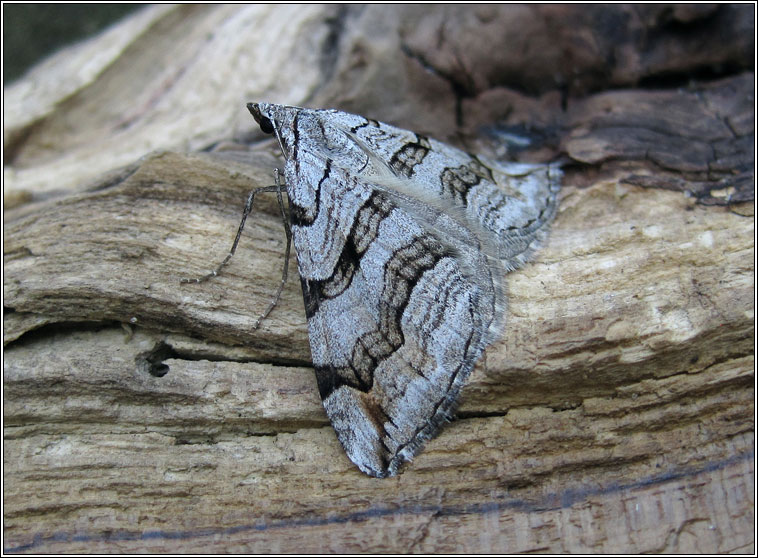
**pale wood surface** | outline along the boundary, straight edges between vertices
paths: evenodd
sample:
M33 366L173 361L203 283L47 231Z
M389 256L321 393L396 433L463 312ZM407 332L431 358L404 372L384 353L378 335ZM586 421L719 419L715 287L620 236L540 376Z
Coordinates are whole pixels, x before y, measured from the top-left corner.
M44 66L7 91L4 253L4 550L31 552L754 552L754 220L744 184L753 188L752 167L752 74L729 76L683 89L638 90L628 85L675 62L719 59L714 48L693 53L671 38L636 54L622 39L617 69L603 77L594 69L605 64L601 27L585 27L597 50L575 59L570 91L578 96L564 111L549 65L566 65L541 37L560 20L582 21L569 7L463 8L394 8L192 6L150 9L81 48L111 55L75 92L34 94L30 81L55 82L66 63ZM267 304L281 274L284 237L274 197L262 199L232 263L219 278L201 285L179 285L179 278L206 273L228 251L248 189L270 183L277 150L255 132L243 102L258 99L350 109L470 147L494 150L503 142L479 127L496 121L548 131L546 142L519 157L539 160L565 154L566 180L552 234L531 265L510 275L507 330L474 371L456 419L397 478L378 480L362 475L345 456L322 410L310 362L304 311L295 270L278 307L256 332L251 325ZM467 28L474 26L493 43L505 29L515 45L531 33L544 50L527 63L479 52ZM682 25L699 18L723 26L731 13L680 9L672 16ZM651 15L619 7L607 12L635 25L655 26ZM449 86L457 63L467 67L469 93ZM447 50L428 47L441 28ZM509 72L520 73L524 87L516 93ZM628 90L586 94L600 85ZM731 44L720 56L739 60Z

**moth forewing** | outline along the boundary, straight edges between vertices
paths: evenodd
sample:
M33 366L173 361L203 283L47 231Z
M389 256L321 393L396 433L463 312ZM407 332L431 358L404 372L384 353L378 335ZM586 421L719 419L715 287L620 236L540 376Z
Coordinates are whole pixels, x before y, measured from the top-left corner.
M306 311L313 362L324 407L349 458L366 474L382 478L396 474L401 464L416 455L452 414L462 387L485 348L502 328L506 303L502 281L503 274L522 265L543 236L554 214L561 173L556 166L495 163L410 131L336 110L316 110L265 103L247 105L264 132L276 134L284 155L284 175Z

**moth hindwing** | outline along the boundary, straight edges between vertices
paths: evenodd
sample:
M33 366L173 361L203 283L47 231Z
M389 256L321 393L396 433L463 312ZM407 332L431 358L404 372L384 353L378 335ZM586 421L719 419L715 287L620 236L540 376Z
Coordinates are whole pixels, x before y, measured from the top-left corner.
M378 477L394 476L402 463L414 457L452 414L460 391L484 349L503 329L506 303L502 281L505 273L522 265L542 239L555 212L561 173L556 165L498 164L407 130L336 110L317 110L263 103L247 105L264 132L276 134L285 158L284 175L290 210L290 223L302 286L313 362L324 407L348 456L363 472Z

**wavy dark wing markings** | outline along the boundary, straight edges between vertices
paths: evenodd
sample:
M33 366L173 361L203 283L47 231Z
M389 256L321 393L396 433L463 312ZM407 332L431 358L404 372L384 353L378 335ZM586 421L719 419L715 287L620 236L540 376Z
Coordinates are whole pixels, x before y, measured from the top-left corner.
M544 237L556 210L561 174L558 165L541 165L493 161L396 127L381 123L380 126L355 128L346 131L374 161L383 161L399 174L414 179L403 181L388 181L389 187L422 201L432 207L463 216L480 238L487 237L492 246L490 254L502 260L508 271L522 265Z
M449 415L459 391L485 346L485 335L495 309L492 285L480 285L463 269L457 253L438 235L430 232L413 214L394 203L384 192L374 189L354 214L352 224L343 235L342 250L328 279L310 279L301 271L314 365L325 409L349 457L367 474L381 477L395 474L401 463L415 455ZM292 227L297 242L312 244L309 227ZM312 262L305 261L298 265L306 269ZM337 177L335 187L343 182ZM330 185L322 182L322 190Z
M252 108L257 121L272 124L286 157L285 175L292 216L292 228L307 315L313 361L325 409L348 456L365 473L380 477L394 475L402 463L417 454L453 409L460 390L488 342L493 340L504 323L505 299L501 282L504 272L520 266L540 242L555 211L560 172L555 166L495 163L409 131L335 110L312 110L260 103Z

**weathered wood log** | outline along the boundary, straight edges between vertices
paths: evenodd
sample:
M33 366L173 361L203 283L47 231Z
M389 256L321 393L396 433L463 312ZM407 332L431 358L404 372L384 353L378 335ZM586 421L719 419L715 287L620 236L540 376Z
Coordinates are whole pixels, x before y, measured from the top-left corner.
M750 6L594 7L564 6L325 7L197 6L149 8L100 37L62 53L5 91L4 356L4 533L7 552L754 552L754 285L752 25L745 24ZM219 277L200 285L179 285L179 278L204 274L224 256L232 241L247 190L270 182L278 151L254 129L243 102L257 99L349 109L479 150L533 161L564 156L566 179L551 237L530 265L510 275L506 333L486 353L465 389L458 415L398 477L381 480L365 477L346 457L321 407L312 370L300 285L292 278L275 310L256 331L252 324L271 298L280 277L285 242L275 197L260 199L234 259ZM694 73L707 78L678 89L670 81ZM70 74L78 87L33 89L34 84L60 84ZM718 65L730 73L709 76L704 68Z

